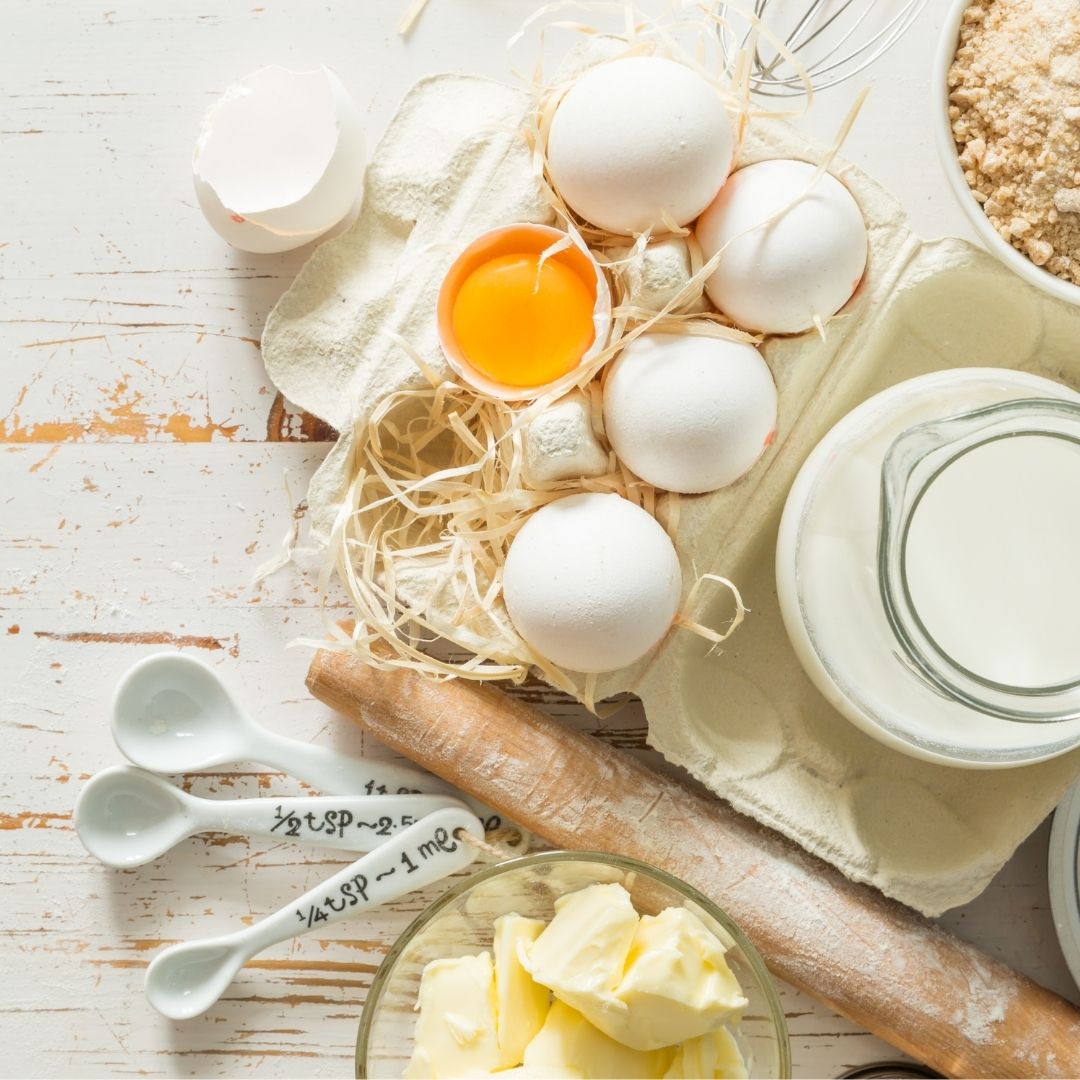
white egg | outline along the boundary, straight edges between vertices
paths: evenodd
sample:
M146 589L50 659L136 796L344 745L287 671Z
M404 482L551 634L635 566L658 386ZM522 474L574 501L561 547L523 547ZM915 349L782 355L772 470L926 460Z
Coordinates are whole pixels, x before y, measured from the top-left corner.
M802 161L771 160L754 163L733 173L716 199L697 222L696 235L706 260L725 247L717 269L704 286L712 302L740 326L768 333L797 333L812 327L816 315L823 320L836 313L850 298L865 271L867 255L867 229L857 203L844 184L825 172L801 198L816 168Z
M600 228L621 235L638 234L652 228L665 232L664 215L681 226L695 219L712 202L730 170L733 147L731 124L720 96L706 80L684 64L658 57L630 57L601 64L582 74L559 103L550 127L547 146L548 166L552 182L566 203L585 220Z
M517 633L539 654L567 670L590 673L611 671L630 665L651 650L667 632L677 612L681 594L681 571L675 548L665 531L649 513L617 494L581 493L560 499L535 511L513 539L504 567L504 599Z
M302 73L272 66L256 71L229 87L221 99L207 111L193 158L193 175L197 197L208 222L227 242L243 250L259 253L279 252L299 247L328 232L346 218L358 203L362 188L365 157L363 127L356 105L336 75L324 67Z
M636 476L657 487L680 493L703 493L734 483L752 467L775 436L777 393L772 375L760 352L751 345L712 337L677 334L645 333L628 344L618 356L605 379L603 408L606 434L617 456Z

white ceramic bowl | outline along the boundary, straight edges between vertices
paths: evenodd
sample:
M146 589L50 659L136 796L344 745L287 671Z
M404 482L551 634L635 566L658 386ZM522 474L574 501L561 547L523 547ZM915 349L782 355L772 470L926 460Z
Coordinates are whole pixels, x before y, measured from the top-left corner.
M959 38L959 30L963 13L970 4L970 0L952 0L942 29L933 71L932 92L934 133L945 174L953 191L987 249L1027 282L1047 294L1080 306L1080 286L1066 281L1036 265L999 235L990 222L967 182L960 164L948 114L949 103L948 72L954 58Z

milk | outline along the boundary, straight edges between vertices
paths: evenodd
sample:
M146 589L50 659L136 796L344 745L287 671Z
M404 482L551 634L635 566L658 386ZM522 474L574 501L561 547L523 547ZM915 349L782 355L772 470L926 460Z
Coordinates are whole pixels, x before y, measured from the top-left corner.
M949 465L931 484L912 515L904 561L912 603L925 627L944 652L980 678L1022 688L1047 687L1075 680L1080 674L1080 445L1062 438L1032 435L1001 439L975 448Z

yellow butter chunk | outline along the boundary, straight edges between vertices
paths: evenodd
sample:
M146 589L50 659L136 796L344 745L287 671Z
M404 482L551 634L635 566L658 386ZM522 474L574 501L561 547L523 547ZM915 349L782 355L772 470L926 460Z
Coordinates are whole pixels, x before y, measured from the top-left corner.
M579 1013L558 999L552 1006L542 1029L525 1050L524 1066L538 1076L561 1075L554 1070L568 1070L586 1080L633 1080L663 1077L675 1057L675 1047L649 1052L633 1050L609 1038L591 1024Z
M542 1027L550 1006L550 995L547 988L535 982L522 963L521 957L546 927L542 921L508 913L496 919L494 925L494 962L497 997L497 1038L503 1065L515 1066L522 1062L525 1048Z
M555 915L536 941L521 953L523 962L535 981L551 989L556 998L591 1017L609 1008L625 1011L625 1006L614 998L613 991L619 984L638 922L638 917L628 893L620 884L592 884L555 901Z
M421 979L418 1004L420 1014L416 1027L413 1054L404 1073L405 1080L483 1076L499 1068L501 1063L497 1038L497 1001L492 954L485 952L478 955L435 960L425 966Z
M613 995L625 1009L605 1007L584 1014L612 1038L639 1050L649 1050L684 1042L712 1031L748 1005L737 980L726 961L724 946L694 913L685 908L668 908L654 916L641 917L626 960L625 972Z
M665 1080L746 1080L748 1075L745 1063L734 1036L728 1029L722 1028L683 1043L677 1049L674 1060L665 1074Z

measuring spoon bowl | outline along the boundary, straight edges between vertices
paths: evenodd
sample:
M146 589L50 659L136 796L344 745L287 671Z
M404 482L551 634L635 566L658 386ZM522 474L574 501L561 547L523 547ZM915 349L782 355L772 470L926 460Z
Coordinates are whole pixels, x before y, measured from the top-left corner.
M165 1016L177 1020L189 1019L206 1011L222 996L247 958L235 934L171 947L156 958L147 974L146 992L152 1006Z
M116 868L127 868L153 861L191 833L193 825L185 793L152 774L130 766L116 766L100 772L87 782L80 793L74 811L75 828L86 850L107 865Z
M173 773L202 770L245 758L257 731L214 671L202 662L177 652L152 655L135 664L123 677L113 698L112 731L117 746L132 762L154 772Z

